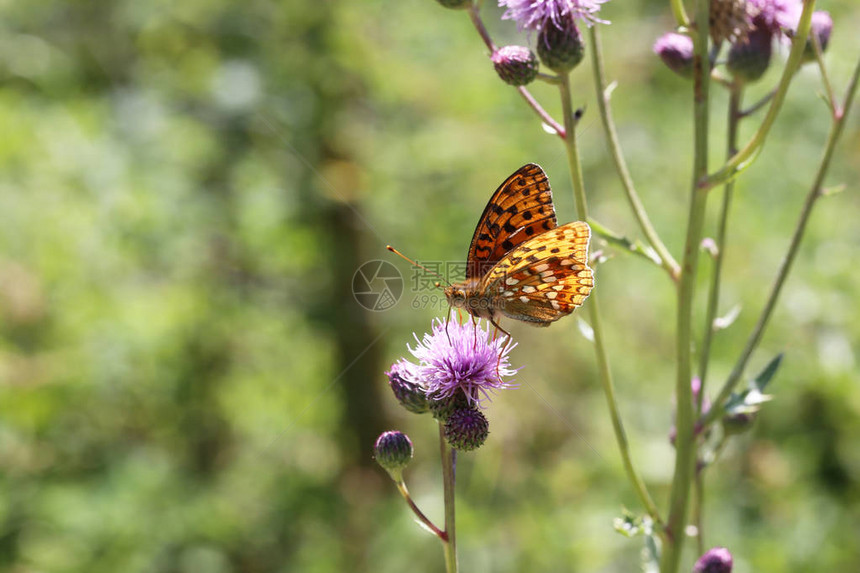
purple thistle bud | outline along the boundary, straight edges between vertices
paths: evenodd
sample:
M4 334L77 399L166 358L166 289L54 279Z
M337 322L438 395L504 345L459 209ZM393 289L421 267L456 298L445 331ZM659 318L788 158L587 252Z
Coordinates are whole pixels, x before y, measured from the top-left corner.
M733 560L730 552L726 548L720 547L716 547L709 550L698 559L695 564L693 569L693 573L731 573L733 565Z
M404 361L402 360L392 365L390 370L386 374L389 378L389 384L392 391L399 402L405 409L413 413L420 414L427 412L429 408L428 400L424 389L418 384L407 379L408 375L407 370L403 365Z
M653 50L670 69L682 76L687 78L692 77L694 48L693 40L688 36L676 33L666 33L657 40L653 46Z
M477 404L497 390L514 386L509 382L504 382L502 378L514 375L517 370L510 367L508 353L517 344L508 344L505 336L492 337L489 326L484 327L481 321L461 323L454 321L444 322L437 319L433 321L432 331L419 340L416 334L417 346L408 349L419 362L415 364L404 360L399 363L406 379L416 381L421 384L430 400L438 400L451 397L458 391L462 392L472 404Z
M509 85L518 86L526 85L534 80L537 75L539 66L536 55L525 46L504 46L494 52L491 58L495 69L500 78Z
M567 73L578 65L584 57L585 45L581 34L577 27L573 17L568 16L558 23L550 22L540 30L537 41L537 51L541 61L549 68L558 73Z
M812 14L811 20L810 35L804 50L804 61L815 61L815 56L814 47L812 43L812 38L817 36L821 49L822 53L826 51L832 31L833 26L833 22L829 13L825 11L817 11Z
M407 435L398 431L388 431L381 434L378 438L374 446L374 458L380 466L386 470L396 482L402 478L402 470L407 466L413 455L413 446Z
M763 76L769 66L771 58L773 33L766 27L757 27L749 32L746 40L737 42L732 45L728 53L727 68L738 81L745 83L755 82Z
M585 22L588 27L596 23L608 24L610 22L600 19L596 16L605 0L499 0L499 6L507 8L501 19L513 19L517 24L519 29L542 30L549 24L554 24L557 28L561 28L568 17Z
M444 423L444 435L448 444L459 451L470 451L478 448L485 442L489 432L488 421L482 412L474 407L455 409Z
M473 0L437 0L438 3L444 7L454 9L463 9L467 8L471 5Z

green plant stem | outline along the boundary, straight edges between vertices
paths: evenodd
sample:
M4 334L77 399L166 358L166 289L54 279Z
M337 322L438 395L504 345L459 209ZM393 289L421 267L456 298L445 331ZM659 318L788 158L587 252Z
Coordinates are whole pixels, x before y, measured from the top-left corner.
M700 390L697 400L697 411L701 413L705 390L712 340L715 330L714 326L719 306L722 268L725 256L727 227L734 189L734 180L725 185L723 198L716 238L717 251L715 255L707 306L704 334L699 357L699 366ZM741 119L740 113L743 90L739 84L733 84L730 89L730 96L728 113L727 156L731 157L736 151L739 124Z
M758 129L747 144L737 153L719 170L713 174L702 178L700 185L705 188L709 188L726 183L751 164L760 151L773 124L779 112L795 73L801 64L806 41L809 34L812 14L816 0L804 0L803 10L783 74L772 99L766 115Z
M644 482L633 464L627 437L619 411L606 348L596 292L592 291L587 304L591 325L594 335L594 345L600 378L606 398L616 439L626 473L645 510L658 525L662 524L658 510L650 495ZM588 219L588 208L576 139L574 110L572 104L569 74L562 74L559 86L561 95L566 137L564 139L574 191L574 196L578 218L584 221Z
M689 26L689 19L684 8L683 0L670 0L670 5L677 24L680 27L685 27Z
M694 483L694 488L695 500L692 520L696 528L697 533L696 537L697 549L697 554L702 555L705 551L705 545L703 525L704 501L705 490L704 485L704 475L702 471L698 471L695 476Z
M696 0L696 25L693 37L695 48L694 59L694 157L688 225L679 283L676 343L677 366L676 389L676 455L666 530L666 539L661 556L660 573L674 573L678 571L684 539L690 488L697 455L697 445L694 433L693 399L691 388L692 311L707 195L707 191L698 184L707 172L708 148L708 120L710 69L708 43L709 0Z
M420 522L439 538L444 543L448 541L448 537L446 533L438 528L430 519L426 517L424 513L419 509L412 499L406 486L405 482L401 479L395 483L400 493Z
M724 404L741 378L751 356L761 339L798 251L814 206L817 201L822 195L822 185L831 162L834 149L842 133L845 121L854 99L860 75L860 62L859 60L850 81L843 104L834 106L832 121L826 145L814 181L804 203L799 220L786 253L783 259L762 312L738 360L714 402L714 406L701 422L701 427L707 427L721 416Z
M589 30L591 45L592 69L594 76L599 111L611 153L628 200L632 210L647 240L659 258L660 264L668 273L672 280L676 282L680 271L678 264L663 243L653 226L637 193L623 155L611 111L610 100L610 92L607 88L603 63L599 26L591 26Z
M445 439L443 423L439 423L439 431L440 447L443 475L443 484L445 519L445 534L447 539L443 540L443 545L446 568L446 573L456 573L458 569L456 546L455 507L455 485L456 451L452 449Z

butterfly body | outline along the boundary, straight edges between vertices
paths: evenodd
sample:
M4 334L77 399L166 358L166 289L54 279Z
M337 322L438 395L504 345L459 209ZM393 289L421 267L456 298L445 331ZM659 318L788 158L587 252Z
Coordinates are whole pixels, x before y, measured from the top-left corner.
M465 281L451 285L445 289L446 298L453 307L465 309L471 315L489 320L495 324L503 316L539 326L546 326L571 312L584 302L594 285L592 270L588 266L588 248L590 229L586 223L579 221L557 227L549 182L543 170L535 164L528 164L519 169L502 184L489 201L474 233L467 258L467 276Z

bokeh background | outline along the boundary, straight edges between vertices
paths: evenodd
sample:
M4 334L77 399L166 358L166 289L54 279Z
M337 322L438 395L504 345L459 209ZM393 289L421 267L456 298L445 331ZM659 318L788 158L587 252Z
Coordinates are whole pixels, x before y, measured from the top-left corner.
M432 0L346 2L294 0L76 1L0 2L0 570L18 573L442 571L439 543L418 527L370 452L379 431L396 428L410 433L417 451L406 477L418 504L436 521L443 517L435 423L398 407L383 372L443 310L410 290L408 265L384 252L387 242L422 260L460 261L489 194L513 169L537 161L550 174L560 221L574 220L571 186L561 144L545 132L514 90L499 82L465 13L442 9ZM731 547L739 571L847 571L860 569L860 393L859 225L860 110L854 110L827 182L847 190L820 202L770 329L751 364L750 375L780 351L787 357L771 388L776 396L750 433L733 441L707 478L706 543ZM492 436L480 451L459 457L458 530L463 571L636 571L641 542L614 533L612 518L638 506L621 468L589 346L572 317L541 331L512 323L521 388L500 393L488 410ZM763 154L738 183L726 263L723 312L741 304L739 320L716 338L710 390L728 373L758 313L813 175L829 124L818 73L811 67L800 72ZM613 23L603 30L608 76L619 83L613 99L621 139L641 195L667 244L676 255L682 247L691 155L690 85L660 65L650 47L673 24L665 0L615 1L601 13ZM597 270L619 399L637 463L662 508L667 500L673 453L667 439L672 413L674 296L665 274L641 260L609 251L613 256ZM594 218L631 237L639 236L605 147L587 62L574 74L575 102L587 110L579 126L587 187ZM351 295L352 276L363 262L391 260L408 280L402 299L386 312L366 312ZM820 0L836 22L827 60L840 93L860 52L860 9L850 0ZM498 44L529 41L488 1L484 18ZM723 155L725 94L714 89L713 166ZM532 91L555 116L560 108L553 88L537 84ZM748 101L767 92L777 79L784 51Z

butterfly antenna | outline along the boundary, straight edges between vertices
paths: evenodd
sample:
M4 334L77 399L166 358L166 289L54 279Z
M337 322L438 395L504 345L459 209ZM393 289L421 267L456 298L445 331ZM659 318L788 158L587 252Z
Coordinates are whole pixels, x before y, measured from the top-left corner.
M393 247L387 244L386 248L390 251L399 256L408 262L412 265L421 269L429 273L437 276L443 280L447 284L451 287L451 284L445 277L438 273L426 267L407 257ZM437 281L437 282L433 284L437 287L441 288L441 283Z

